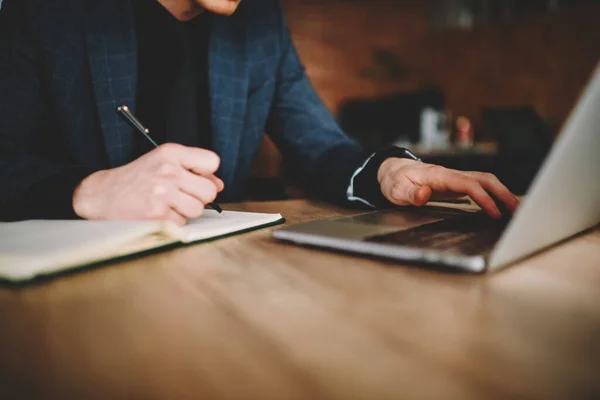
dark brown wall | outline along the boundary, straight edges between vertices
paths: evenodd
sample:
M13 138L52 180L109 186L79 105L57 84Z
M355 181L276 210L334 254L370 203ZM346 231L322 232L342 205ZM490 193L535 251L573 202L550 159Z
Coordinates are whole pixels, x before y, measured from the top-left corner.
M584 6L547 14L530 15L468 31L453 30L436 33L429 31L430 0L284 0L289 23L296 45L317 90L331 110L336 111L343 100L349 97L372 96L398 90L414 90L421 84L435 83L441 85L447 96L450 109L456 114L464 114L476 119L482 106L533 105L542 116L557 123L564 119L600 55L600 4ZM406 79L398 82L386 81L375 82L361 77L360 71L372 65L373 48L390 48L398 57L407 72Z

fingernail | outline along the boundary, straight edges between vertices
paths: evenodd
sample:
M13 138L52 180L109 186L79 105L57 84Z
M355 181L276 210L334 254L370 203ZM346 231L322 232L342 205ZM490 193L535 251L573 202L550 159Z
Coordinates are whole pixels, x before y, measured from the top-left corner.
M512 207L510 207L510 209L513 215L515 213L520 205L520 201L516 196L512 205Z

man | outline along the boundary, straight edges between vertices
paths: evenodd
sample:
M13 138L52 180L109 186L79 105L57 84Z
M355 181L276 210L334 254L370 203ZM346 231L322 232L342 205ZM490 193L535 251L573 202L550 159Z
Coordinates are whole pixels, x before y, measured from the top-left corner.
M314 92L295 51L277 0L182 0L5 0L0 19L0 220L39 218L133 219L171 219L181 224L202 214L205 205L217 199L228 202L242 197L241 191L265 130L283 152L287 164L300 172L309 187L328 200L344 204L397 205L423 205L432 198L445 198L468 194L493 217L500 218L500 211L489 192L513 212L519 201L491 174L460 172L418 162L400 149L385 150L371 157L342 132ZM153 150L142 135L132 131L114 112L119 105L128 105L163 146Z

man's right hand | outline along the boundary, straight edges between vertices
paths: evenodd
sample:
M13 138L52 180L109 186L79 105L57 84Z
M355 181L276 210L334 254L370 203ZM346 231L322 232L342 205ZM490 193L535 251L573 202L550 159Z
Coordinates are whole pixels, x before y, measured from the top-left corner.
M224 183L214 175L220 164L220 158L212 151L169 143L161 146L128 164L114 169L98 171L84 179L74 192L73 207L76 214L82 218L96 220L171 220L182 226L190 218L196 218L202 215L205 205L215 200L217 193L223 190Z

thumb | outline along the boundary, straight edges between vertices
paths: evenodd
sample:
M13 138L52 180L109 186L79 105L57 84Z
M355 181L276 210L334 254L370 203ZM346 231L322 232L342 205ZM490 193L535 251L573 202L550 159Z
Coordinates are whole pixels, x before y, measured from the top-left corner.
M432 195L432 190L428 186L424 186L412 185L408 192L408 200L412 205L417 206L422 206L426 204L430 199Z

